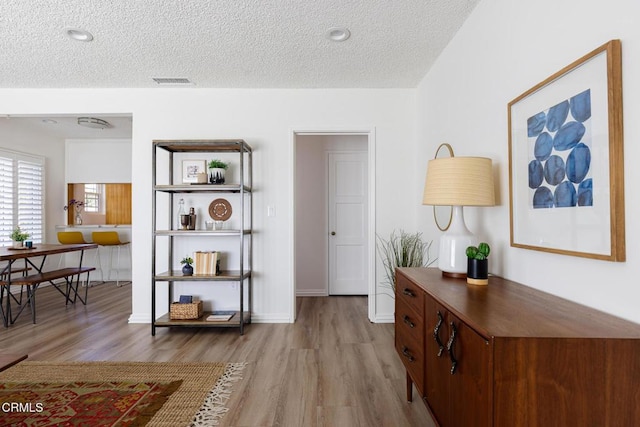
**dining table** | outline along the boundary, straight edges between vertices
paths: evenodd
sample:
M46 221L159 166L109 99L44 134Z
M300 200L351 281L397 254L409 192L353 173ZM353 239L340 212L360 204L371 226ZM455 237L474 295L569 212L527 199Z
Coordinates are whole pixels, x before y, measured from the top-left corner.
M5 328L14 323L28 303L31 309L33 322L35 324L35 293L41 283L50 282L65 298L65 304L74 303L78 297L86 305L86 288L84 298L78 295L78 287L81 274L87 273L87 282L89 272L96 269L92 267L83 267L84 252L91 249L95 249L99 246L93 243L79 244L54 244L34 243L32 247L17 248L13 247L0 247L0 280L0 310ZM71 252L80 252L79 261L76 267L68 267L52 269L48 269L47 258L51 255L62 255ZM22 301L22 288L19 299L11 293L11 285L26 287L27 291L26 301ZM18 307L18 313L12 317L12 300ZM64 279L65 290L61 289L61 283L55 283L59 279ZM73 282L75 277L75 288Z

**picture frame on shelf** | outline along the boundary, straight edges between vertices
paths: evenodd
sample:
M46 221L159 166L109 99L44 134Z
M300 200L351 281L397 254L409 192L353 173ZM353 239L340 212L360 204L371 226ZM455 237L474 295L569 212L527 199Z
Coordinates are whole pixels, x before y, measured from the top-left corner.
M625 261L624 174L622 106L621 45L619 40L611 40L551 76L508 103L510 222L510 243L512 247L611 261Z
M198 174L202 173L206 173L206 160L182 160L182 183L198 183Z

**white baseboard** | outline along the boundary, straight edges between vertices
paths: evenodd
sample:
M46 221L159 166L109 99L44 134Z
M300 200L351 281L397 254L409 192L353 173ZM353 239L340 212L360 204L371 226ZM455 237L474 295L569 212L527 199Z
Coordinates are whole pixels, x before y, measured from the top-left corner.
M289 315L284 313L279 314L270 314L266 315L254 314L252 316L252 323L260 323L267 324L274 323L272 324L281 323L293 323Z
M374 323L393 323L395 322L395 318L393 313L389 314L378 314L375 316Z
M326 289L306 289L302 290L296 290L296 296L299 297L324 297L328 296L328 293Z
M128 323L133 324L150 324L151 322L151 314L149 313L132 313L128 319Z

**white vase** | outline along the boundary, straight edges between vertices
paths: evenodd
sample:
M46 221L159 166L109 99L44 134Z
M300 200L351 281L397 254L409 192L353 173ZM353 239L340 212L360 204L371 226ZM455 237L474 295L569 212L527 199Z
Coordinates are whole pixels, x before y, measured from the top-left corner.
M213 184L224 184L225 182L225 169L221 168L210 168L210 173L209 182Z
M23 247L24 246L24 242L22 241L14 241L13 244L13 248L14 248L18 249Z
M75 207L75 214L74 221L75 225L82 225L82 221L83 223L81 212L82 214L82 207L77 205Z

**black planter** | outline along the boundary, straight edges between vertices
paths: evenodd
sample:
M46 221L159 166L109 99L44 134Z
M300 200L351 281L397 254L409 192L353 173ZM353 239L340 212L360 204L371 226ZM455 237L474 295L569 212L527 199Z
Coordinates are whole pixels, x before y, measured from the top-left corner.
M488 285L488 259L481 260L468 258L467 269L467 283L477 285Z
M183 275L188 276L194 275L193 274L193 268L191 265L185 264L182 269L182 271Z

